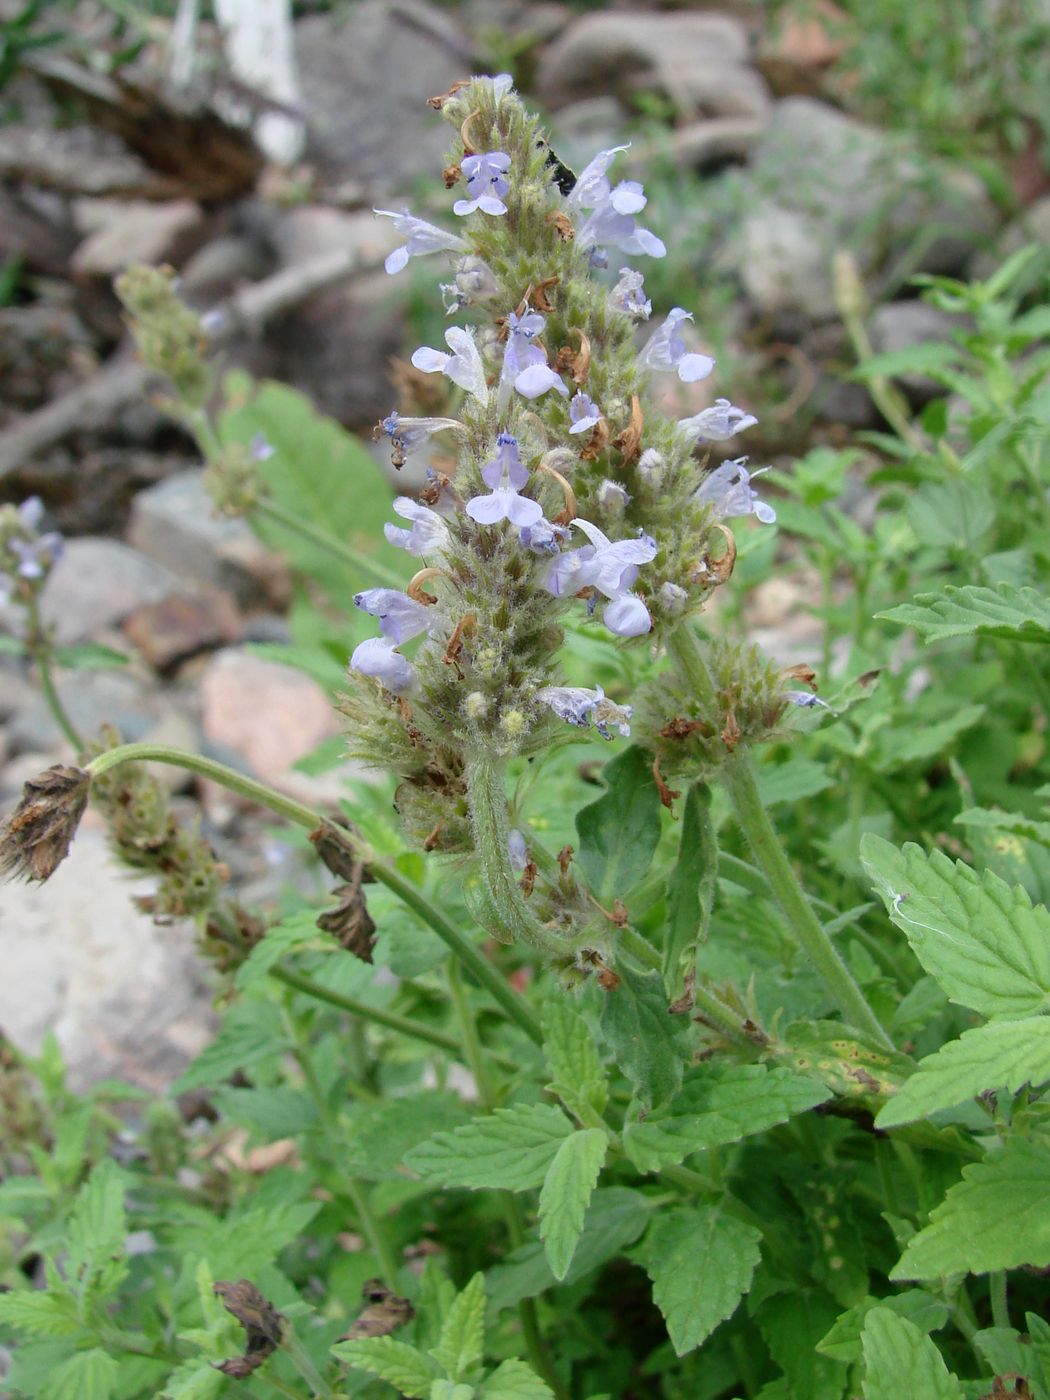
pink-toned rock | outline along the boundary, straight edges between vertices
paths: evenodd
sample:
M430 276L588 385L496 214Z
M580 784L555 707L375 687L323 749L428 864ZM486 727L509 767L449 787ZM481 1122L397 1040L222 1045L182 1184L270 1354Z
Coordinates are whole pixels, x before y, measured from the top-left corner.
M197 653L230 644L240 634L241 620L232 598L219 588L201 582L157 601L141 605L124 620L124 633L156 670L167 671Z
M305 674L234 648L218 652L203 672L200 683L202 731L209 745L240 760L254 775L285 792L307 801L323 799L340 791L327 774L325 780L315 780L291 771L294 763L315 748L323 740L341 732L341 722L324 690Z

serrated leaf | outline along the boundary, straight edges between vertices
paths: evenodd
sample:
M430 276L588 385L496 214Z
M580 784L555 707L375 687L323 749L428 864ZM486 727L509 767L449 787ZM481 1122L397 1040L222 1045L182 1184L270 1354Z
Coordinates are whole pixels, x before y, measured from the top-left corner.
M80 1319L73 1299L66 1293L20 1290L13 1290L0 1295L0 1322L22 1332L37 1336L55 1338L83 1338L90 1335Z
M459 1382L481 1362L484 1352L484 1319L485 1309L484 1276L480 1272L475 1274L451 1305L445 1318L438 1344L431 1351L432 1357L453 1381Z
M97 1347L71 1357L56 1369L39 1396L39 1400L110 1400L116 1383L119 1369L117 1361Z
M286 918L268 929L263 939L253 947L245 961L238 969L234 980L236 988L243 990L264 978L274 965L293 949L315 941L319 944L325 943L334 948L335 940L316 925L316 912L302 911Z
M718 848L711 815L711 793L707 784L698 782L689 787L683 808L678 856L668 879L663 961L663 980L668 999L673 1002L682 997L689 977L696 974L696 948L706 937L717 886L718 868Z
M582 1107L601 1113L608 1102L608 1087L592 1031L582 1015L565 996L551 996L545 1001L541 1017L544 1040L544 1051L552 1078L550 1089L575 1113Z
M603 796L577 813L576 824L579 840L577 862L593 894L603 902L625 897L647 872L660 837L660 800L652 774L652 757L637 746L631 746L606 764L602 774L608 789Z
M407 1153L437 1133L451 1131L466 1126L472 1121L467 1107L459 1096L450 1091L429 1090L367 1104L355 1105L349 1112L349 1141L345 1163L348 1168L369 1176L402 1175L398 1170Z
M124 1273L123 1250L127 1227L124 1199L127 1177L112 1159L106 1158L96 1165L78 1195L69 1221L66 1273L74 1287L88 1288L94 1283L106 1283L115 1288Z
M623 1187L599 1188L593 1194L571 1265L564 1280L566 1284L574 1283L621 1253L637 1240L649 1222L650 1216L645 1196ZM513 1252L506 1262L489 1270L487 1284L493 1307L499 1309L514 1306L523 1299L539 1295L556 1284L543 1245L537 1240L532 1240Z
M546 1174L539 1200L539 1232L545 1246L552 1272L557 1280L563 1280L570 1266L583 1226L585 1213L606 1156L608 1140L604 1130L593 1128L575 1132L562 1143Z
M760 1232L751 1225L726 1214L720 1204L707 1204L688 1209L675 1209L659 1217L646 1240L648 1258L647 1271L653 1284L653 1297L665 1320L675 1353L680 1357L700 1345L720 1322L731 1316L749 1285L760 1256Z
M478 1392L479 1400L554 1400L553 1392L524 1361L513 1358L502 1363L483 1384Z
M906 516L922 544L953 548L963 548L975 545L996 519L996 502L984 482L965 478L957 478L947 483L925 483L909 495Z
M882 772L909 763L920 762L931 758L953 745L960 735L978 723L985 715L986 707L982 705L959 706L949 715L920 724L889 726L878 731L869 761Z
M171 1375L159 1393L159 1400L215 1400L225 1384L225 1377L210 1362L194 1359L185 1362Z
M944 1201L931 1212L929 1224L909 1241L902 1257L889 1276L894 1280L931 1279L957 1273L981 1273L1030 1265L1038 1269L1050 1266L1050 1213L1046 1210L1050 1191L1050 1151L1043 1145L1012 1137L1001 1150L963 1168L962 1180L948 1191Z
M865 357L853 373L853 377L860 379L883 377L889 378L912 374L930 375L949 366L959 365L962 352L958 346L938 341L925 341L920 343Z
M1003 1089L1015 1094L1026 1084L1037 1086L1050 1081L1050 1017L1039 1016L1018 1021L998 1021L967 1031L920 1062L918 1069L879 1113L875 1125L883 1130L953 1107L986 1091Z
M818 1352L833 1359L852 1364L862 1359L862 1336L865 1320L873 1308L882 1307L910 1320L924 1333L937 1330L943 1326L950 1315L948 1305L923 1289L909 1289L901 1293L881 1299L870 1296L840 1315L833 1326L817 1346Z
M435 1362L408 1344L388 1336L339 1342L332 1347L333 1354L341 1361L391 1384L411 1400L427 1400L434 1380L439 1378L439 1370Z
M681 1018L670 1016L662 979L657 973L638 973L625 964L617 967L619 985L606 992L600 1022L603 1033L618 1065L634 1086L637 1096L648 1105L657 1105L670 1098L680 1085L685 1054L681 1043L682 1037Z
M954 819L956 824L974 828L988 829L1020 837L1050 848L1050 822L1037 820L1022 813L983 808L971 808L959 813Z
M936 850L928 855L912 843L900 849L868 833L861 840L861 860L896 925L902 929L924 969L935 978L950 999L988 1016L1025 1016L1050 1008L1050 915L1044 906L1033 907L1023 888L1011 888L990 871L978 872Z
M980 635L1018 642L1050 642L1050 599L1031 587L1018 588L1008 583L1000 583L995 588L972 585L958 586L947 585L941 593L921 593L910 603L900 605L875 616L915 629L926 640L931 642L953 637Z
M540 1186L562 1141L573 1131L572 1124L560 1109L542 1104L501 1108L451 1132L440 1132L405 1155L405 1164L424 1178L446 1187L477 1189L493 1187L518 1191Z
M764 764L758 772L758 784L764 807L768 808L784 802L793 803L817 794L833 785L833 781L825 765L810 759L794 758L778 764Z
M638 1169L646 1173L681 1162L686 1156L759 1133L829 1099L832 1095L823 1084L785 1068L768 1069L760 1065L726 1066L704 1065L691 1070L681 1091L664 1109L657 1110L640 1121L629 1123L624 1132L624 1151Z
M950 1374L935 1343L906 1318L885 1307L876 1307L866 1317L862 1339L865 1373L863 1392L865 1400L901 1400L902 1384L906 1385L909 1400L964 1400L964 1393L957 1379Z
M241 1069L248 1068L269 1057L278 1057L286 1047L287 1038L275 1008L256 1001L248 1001L236 1005L227 1013L215 1038L174 1083L172 1090L176 1093L219 1083Z

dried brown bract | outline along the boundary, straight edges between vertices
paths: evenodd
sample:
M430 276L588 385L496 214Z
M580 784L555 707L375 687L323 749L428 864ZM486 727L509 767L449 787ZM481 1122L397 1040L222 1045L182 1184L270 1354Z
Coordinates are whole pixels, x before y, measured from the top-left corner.
M414 1308L409 1300L396 1295L378 1279L370 1279L363 1285L362 1292L366 1305L342 1340L352 1340L389 1335L412 1319L414 1315Z
M67 855L86 806L91 783L90 775L84 770L66 765L55 765L25 784L21 802L0 829L0 876L43 882L51 876Z
M225 1307L244 1328L246 1334L245 1353L217 1364L216 1369L235 1379L247 1378L281 1345L283 1317L249 1280L242 1279L237 1282L217 1281L212 1290L222 1299Z

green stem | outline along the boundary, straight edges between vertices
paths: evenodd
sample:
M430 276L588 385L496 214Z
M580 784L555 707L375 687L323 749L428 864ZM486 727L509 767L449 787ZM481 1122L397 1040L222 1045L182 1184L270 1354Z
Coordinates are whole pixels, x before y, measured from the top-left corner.
M554 936L537 920L528 907L509 859L508 846L509 825L502 763L482 752L468 763L466 775L476 845L487 893L491 901L493 915L510 940L522 942L548 955L564 951Z
M406 580L379 561L370 558L308 521L289 512L270 497L259 497L252 508L254 512L294 533L335 558L355 574L367 579L373 586L403 590Z
M989 1290L993 1325L1000 1328L1010 1328L1011 1324L1009 1315L1007 1289L1007 1277L1005 1269L991 1272L989 1279Z
M751 758L746 750L730 755L722 766L721 775L734 809L736 818L747 839L757 865L768 882L771 893L787 919L799 943L848 1024L873 1036L880 1044L892 1049L893 1045L816 916L781 845L761 799ZM683 674L702 704L711 704L715 698L713 684L693 629L686 624L678 627L670 638L670 646Z
M58 695L51 668L51 647L40 617L38 598L34 592L27 609L29 626L28 631L27 651L37 665L41 689L46 703L59 728L77 753L82 753L85 747L84 743Z
M330 1400L334 1393L317 1370L316 1366L289 1322L285 1319L282 1329L282 1345L291 1363L319 1400Z
M364 864L375 880L390 889L431 928L509 1017L539 1046L543 1042L539 1022L524 1001L449 918L429 903L425 895L393 865L379 858L363 843L355 841ZM142 742L123 745L100 754L85 766L88 773L96 777L127 761L152 761L178 766L211 779L310 831L316 829L325 820L319 813L228 766L204 756L158 744Z
M464 1057L474 1079L480 1101L487 1110L497 1106L489 1069L477 1029L476 1021L470 1010L458 963L453 960L448 964L447 975L450 997L460 1026Z

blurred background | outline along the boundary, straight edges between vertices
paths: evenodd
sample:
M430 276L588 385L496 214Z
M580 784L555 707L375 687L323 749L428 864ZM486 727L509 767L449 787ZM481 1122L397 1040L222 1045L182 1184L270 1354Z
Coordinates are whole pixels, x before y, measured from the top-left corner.
M646 289L657 312L684 305L719 366L707 384L680 387L684 414L723 394L760 419L745 441L716 446L781 469L812 450L856 448L843 493L863 517L865 468L886 424L857 363L872 353L908 351L894 386L911 410L943 425L954 409L949 386L922 373L922 345L938 346L957 326L950 313L921 300L917 274L986 278L1017 248L1050 242L1050 7L1045 0L782 0L695 5L337 0L84 0L0 0L0 503L38 496L68 545L45 590L44 611L65 646L99 642L124 656L122 666L59 673L61 694L84 733L111 719L125 735L205 749L313 801L337 795L338 718L329 705L354 637L352 624L332 624L326 664L305 648L294 569L242 521L215 519L193 441L171 422L133 351L112 280L138 261L173 265L183 297L204 316L223 366L299 390L336 424L319 422L287 396L273 410L285 463L356 473L349 510L374 533L387 515L395 477L371 430L412 388L404 364L415 345L441 343L440 257L387 277L382 259L401 239L372 207L402 210L451 226L441 178L451 132L425 101L471 73L511 71L523 96L545 115L559 159L577 170L599 149L631 142L614 174L645 182L646 222L668 245L664 261L645 260ZM157 930L127 903L126 877L104 864L102 831L85 830L61 875L33 900L0 891L0 931L11 976L0 1024L27 1048L56 1025L82 1079L120 1071L160 1085L208 1036L208 1013L190 942ZM0 654L0 799L7 806L27 776L70 754L21 659ZM784 663L813 659L821 645L804 570L782 572L746 596L744 625ZM223 795L197 788L214 841L239 878L265 893L284 877L287 851ZM791 550L769 531L754 550Z

